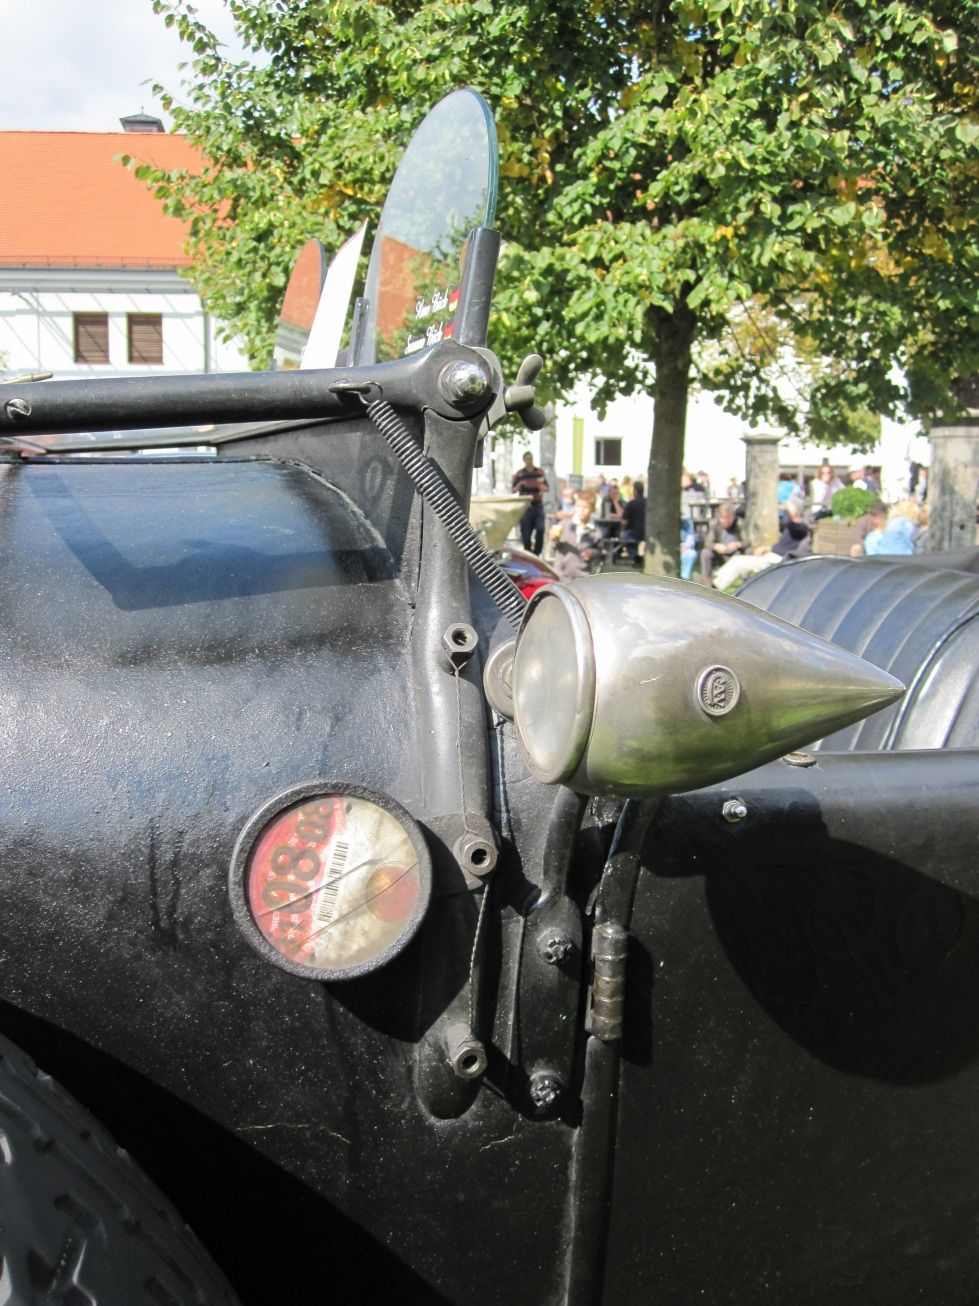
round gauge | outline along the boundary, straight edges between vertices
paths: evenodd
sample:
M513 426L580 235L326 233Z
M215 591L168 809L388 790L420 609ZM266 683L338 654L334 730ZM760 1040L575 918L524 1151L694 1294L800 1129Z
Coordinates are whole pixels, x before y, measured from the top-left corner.
M231 867L230 892L235 918L248 940L266 959L294 974L321 981L356 977L378 968L400 952L417 930L429 903L432 877L429 853L420 829L407 812L393 800L356 786L332 784L290 791L261 809L249 822L238 841Z

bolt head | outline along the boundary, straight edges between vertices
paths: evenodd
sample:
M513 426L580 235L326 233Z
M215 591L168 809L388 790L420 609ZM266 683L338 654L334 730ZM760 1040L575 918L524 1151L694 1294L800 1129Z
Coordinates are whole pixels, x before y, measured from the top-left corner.
M748 815L748 810L743 800L738 798L725 801L722 807L722 815L725 820L731 823L735 823L744 819Z
M573 950L574 944L570 936L562 930L545 930L539 938L538 943L538 948L543 960L549 964L559 964L568 958Z
M478 399L485 394L489 384L489 378L486 372L478 363L466 360L458 360L446 365L439 377L439 387L446 400L455 405L463 405Z
M560 1079L555 1073L548 1071L539 1071L532 1075L529 1082L529 1094L532 1102L538 1110L547 1110L554 1106L560 1097L564 1087Z

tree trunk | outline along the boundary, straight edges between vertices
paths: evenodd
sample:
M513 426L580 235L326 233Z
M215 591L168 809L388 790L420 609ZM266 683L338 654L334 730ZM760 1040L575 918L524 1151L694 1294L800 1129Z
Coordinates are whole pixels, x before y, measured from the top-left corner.
M681 303L670 314L658 313L656 319L656 387L653 428L648 468L647 499L647 532L645 570L647 574L675 576L679 574L681 499L680 483L683 461L692 345L696 323L695 314Z

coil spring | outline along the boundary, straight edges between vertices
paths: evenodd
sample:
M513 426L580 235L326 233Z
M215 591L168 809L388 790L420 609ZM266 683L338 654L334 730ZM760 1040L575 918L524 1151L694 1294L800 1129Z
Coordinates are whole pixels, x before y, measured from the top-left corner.
M482 582L515 631L519 628L526 606L524 597L499 566L470 524L466 515L432 463L419 449L410 432L387 400L376 400L367 406L366 411L372 422L399 459L416 488L438 517L476 575Z

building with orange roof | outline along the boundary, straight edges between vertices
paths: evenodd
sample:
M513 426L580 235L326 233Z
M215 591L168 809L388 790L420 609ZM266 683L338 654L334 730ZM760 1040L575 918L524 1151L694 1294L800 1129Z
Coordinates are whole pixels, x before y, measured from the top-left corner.
M0 373L49 371L58 377L239 369L247 366L237 348L216 341L214 326L182 270L189 266L186 223L166 215L160 202L120 161L121 154L169 169L194 168L199 156L183 136L164 133L158 120L141 114L123 120L124 131L107 133L22 131L0 132L0 173L8 180L0 200Z

